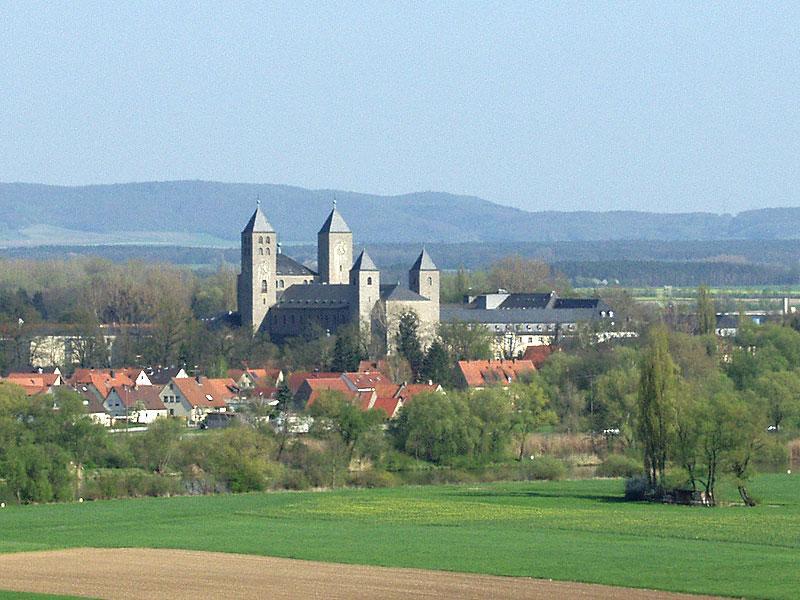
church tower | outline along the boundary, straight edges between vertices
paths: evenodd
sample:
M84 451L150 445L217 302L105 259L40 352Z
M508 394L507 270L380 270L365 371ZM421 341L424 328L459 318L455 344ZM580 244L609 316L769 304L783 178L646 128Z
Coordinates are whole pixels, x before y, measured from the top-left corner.
M318 233L318 271L321 282L331 284L348 284L348 270L353 263L353 233L338 211L334 200L333 208L327 219Z
M362 332L368 339L371 334L371 327L372 311L375 305L380 299L380 272L365 250L362 250L349 272L349 281L354 293L353 316ZM366 331L362 328L366 326Z
M424 248L409 271L409 286L411 290L428 299L435 305L437 314L440 300L440 274L438 269L425 249Z
M267 220L258 203L256 210L241 234L241 273L238 278L238 308L243 326L249 327L254 334L262 327L267 313L276 302L277 236L273 227Z

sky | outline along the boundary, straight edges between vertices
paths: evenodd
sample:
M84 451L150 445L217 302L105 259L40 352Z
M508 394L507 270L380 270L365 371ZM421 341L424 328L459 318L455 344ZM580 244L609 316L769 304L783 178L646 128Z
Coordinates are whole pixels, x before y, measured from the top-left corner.
M72 185L185 179L284 184L390 195L431 190L471 195L530 210L619 210L736 212L753 208L800 205L800 3L566 2L254 2L0 2L0 180Z

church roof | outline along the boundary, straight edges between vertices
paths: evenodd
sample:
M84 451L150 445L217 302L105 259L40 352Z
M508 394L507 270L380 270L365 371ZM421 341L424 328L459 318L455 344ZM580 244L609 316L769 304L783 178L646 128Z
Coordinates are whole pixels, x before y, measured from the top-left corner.
M292 276L290 275L303 276L314 276L316 273L304 265L292 258L284 254L278 254L276 258L277 266L277 275Z
M380 295L382 300L399 301L428 301L428 299L407 288L403 287L399 284L391 284L389 285L382 285L380 288Z
M262 232L266 233L267 232L274 233L275 231L272 225L267 220L264 214L261 210L260 206L257 207L251 218L244 229L242 233Z
M322 227L319 232L320 234L327 233L352 233L351 230L337 209L334 207Z
M352 266L351 271L378 271L378 269L364 248Z
M337 308L349 306L352 296L352 288L347 285L335 285L315 283L315 284L292 285L285 290L278 301L276 308L306 308L310 309L331 308Z
M423 247L423 249L419 256L411 268L411 270L438 270L427 251Z

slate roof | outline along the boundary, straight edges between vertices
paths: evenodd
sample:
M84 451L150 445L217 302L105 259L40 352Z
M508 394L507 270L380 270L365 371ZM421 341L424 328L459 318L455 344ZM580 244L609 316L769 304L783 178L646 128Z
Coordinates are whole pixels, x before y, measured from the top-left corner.
M277 266L277 275L283 275L316 276L315 272L294 259L284 254L278 254L276 258Z
M599 319L599 315L596 310L583 308L569 309L525 309L519 308L499 310L465 308L461 305L445 305L440 308L440 322L473 322L491 324L540 323L544 324L553 323L572 323L593 321Z
M336 308L349 306L353 289L348 285L333 285L316 283L291 286L284 291L277 303L277 308Z
M349 227L337 209L334 207L320 230L318 234L329 233L352 233Z
M498 309L513 309L517 308L532 309L542 309L547 308L550 303L554 298L554 293L517 293L511 294L499 305Z
M419 256L413 265L412 264L411 270L438 270L438 269L425 249L423 249Z
M350 271L379 271L375 264L372 260L367 253L365 248L359 255L353 265Z
M251 233L256 232L271 233L275 233L273 226L269 223L259 205L245 227L242 233Z
M428 301L428 299L407 288L402 287L400 284L380 285L380 295L382 300L405 301Z
M567 309L586 308L597 309L607 306L600 299L584 298L558 298L555 302L553 308L560 309Z

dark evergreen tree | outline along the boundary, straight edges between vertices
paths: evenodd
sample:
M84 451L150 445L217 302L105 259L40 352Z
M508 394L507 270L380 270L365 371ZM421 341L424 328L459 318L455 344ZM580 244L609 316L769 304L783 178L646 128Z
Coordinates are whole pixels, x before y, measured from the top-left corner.
M419 320L417 315L413 312L409 311L400 316L397 338L397 349L398 353L407 360L411 369L414 381L419 381L422 373L424 360L425 356L422 350L418 334Z
M422 380L428 380L449 388L452 384L452 366L450 356L441 341L437 339L431 345L428 349L423 362L422 375Z
M333 350L332 370L338 372L343 372L356 371L362 356L358 337L353 330L345 330L338 335Z

